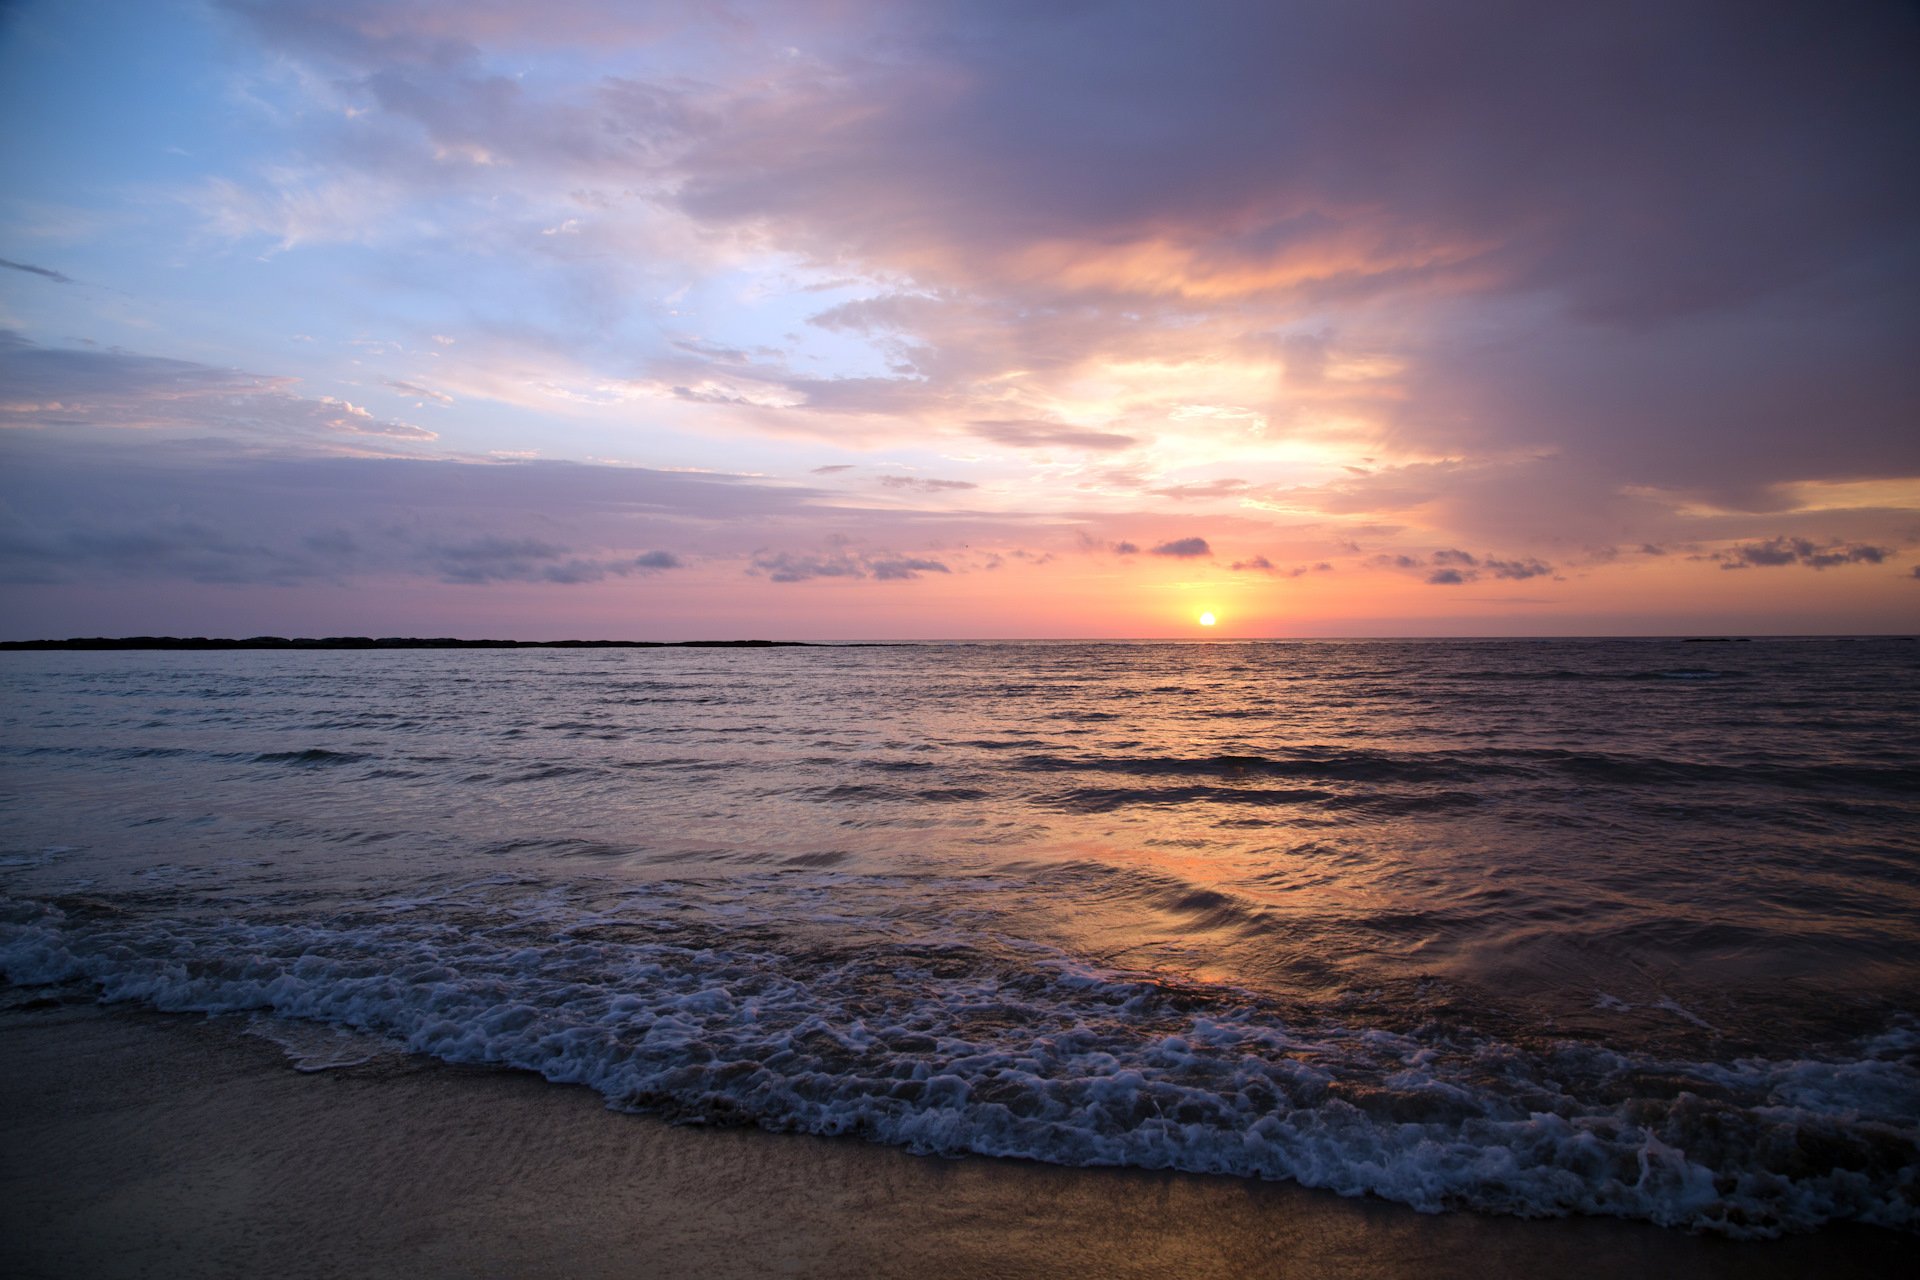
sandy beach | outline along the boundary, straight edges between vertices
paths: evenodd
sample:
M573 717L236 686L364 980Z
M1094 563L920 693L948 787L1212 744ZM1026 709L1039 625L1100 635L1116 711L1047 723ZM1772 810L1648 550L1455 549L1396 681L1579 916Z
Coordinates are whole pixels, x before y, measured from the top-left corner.
M1733 1277L1891 1275L1913 1242L1876 1228L1843 1228L1771 1242L1735 1243L1611 1219L1523 1220L1464 1214L1429 1216L1377 1200L1352 1200L1291 1186L1125 1170L1076 1170L1013 1161L925 1159L859 1141L681 1127L606 1110L597 1095L514 1072L461 1068L399 1056L326 1072L296 1072L276 1045L244 1034L244 1023L68 1004L10 1012L0 1019L0 1270L15 1277L322 1276L1237 1276L1434 1277L1499 1275Z

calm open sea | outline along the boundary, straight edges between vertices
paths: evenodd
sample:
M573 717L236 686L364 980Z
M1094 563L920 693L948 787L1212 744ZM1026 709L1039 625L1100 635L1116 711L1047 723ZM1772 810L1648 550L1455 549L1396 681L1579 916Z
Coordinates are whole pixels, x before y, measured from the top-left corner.
M0 653L0 953L14 999L80 992L172 1010L249 1013L310 1067L399 1050L527 1068L678 1119L866 1136L916 1149L1281 1178L1438 1209L1606 1213L1754 1235L1849 1218L1920 1230L1920 643L1887 641L1642 641L947 645L749 650Z

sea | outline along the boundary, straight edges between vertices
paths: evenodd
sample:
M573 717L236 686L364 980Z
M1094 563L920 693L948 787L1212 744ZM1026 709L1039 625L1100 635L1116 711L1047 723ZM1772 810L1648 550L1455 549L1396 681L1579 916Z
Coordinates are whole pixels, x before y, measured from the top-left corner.
M244 1019L306 1070L409 1055L527 1070L676 1122L863 1137L934 1157L998 1157L1282 1180L1439 1211L1611 1215L1747 1238L1850 1220L1920 1231L1920 642L1868 639L963 643L794 648L0 653L0 958L7 1004L85 1000Z

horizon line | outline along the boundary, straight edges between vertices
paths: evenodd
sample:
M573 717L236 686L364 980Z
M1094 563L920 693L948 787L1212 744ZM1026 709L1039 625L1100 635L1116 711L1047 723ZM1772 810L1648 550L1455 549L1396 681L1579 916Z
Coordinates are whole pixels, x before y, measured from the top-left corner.
M1708 643L1832 640L1917 640L1920 634L1900 632L1761 633L1645 632L1566 635L1357 635L1323 636L1024 636L796 640L755 638L665 640L586 638L539 640L483 637L367 635L286 636L262 633L244 637L155 635L91 636L0 640L0 652L218 650L250 649L353 650L464 648L736 648L958 646L1008 644L1180 644L1199 645L1357 643L1666 641Z

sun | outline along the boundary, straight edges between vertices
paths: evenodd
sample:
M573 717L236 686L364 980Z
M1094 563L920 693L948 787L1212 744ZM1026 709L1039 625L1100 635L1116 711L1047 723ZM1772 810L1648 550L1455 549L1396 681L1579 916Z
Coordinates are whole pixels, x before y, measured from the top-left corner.
M1211 627L1215 625L1217 620L1215 614L1210 611L1200 613L1198 620L1199 625L1206 627Z

